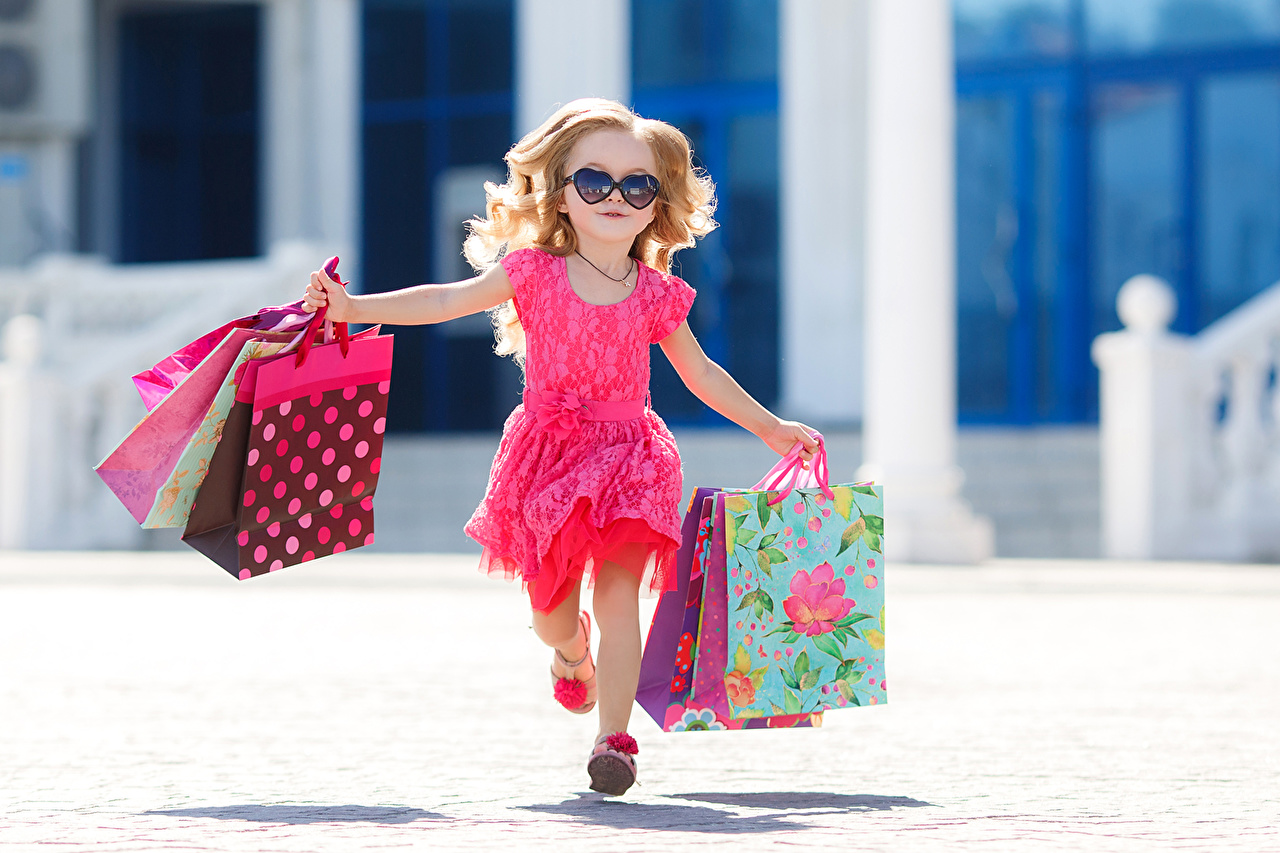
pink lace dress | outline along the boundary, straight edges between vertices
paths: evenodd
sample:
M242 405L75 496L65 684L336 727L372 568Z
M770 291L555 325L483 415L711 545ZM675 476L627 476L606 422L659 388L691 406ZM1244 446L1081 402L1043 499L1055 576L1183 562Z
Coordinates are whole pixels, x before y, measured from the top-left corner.
M695 293L683 280L640 265L637 283L624 301L607 306L582 301L569 284L565 259L533 248L510 252L501 262L515 290L515 303L526 337L526 401L510 414L491 471L485 497L466 526L465 532L484 547L480 570L509 579L522 578L535 609L546 612L561 604L581 577L591 584L602 561L618 562L640 576L642 593L652 595L674 587L674 559L680 543L681 463L673 436L659 417L647 406L650 345L664 339L685 320ZM599 410L600 419L580 415L588 407Z

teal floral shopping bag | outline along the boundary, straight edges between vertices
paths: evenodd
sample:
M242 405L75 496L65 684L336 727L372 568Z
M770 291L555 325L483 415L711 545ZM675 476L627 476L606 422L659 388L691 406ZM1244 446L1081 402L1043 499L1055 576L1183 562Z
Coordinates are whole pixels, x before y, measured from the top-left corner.
M728 612L726 663L723 676L732 720L881 704L888 700L885 681L884 542L883 487L870 484L828 485L825 446L821 443L811 468L804 468L796 450L750 491L726 496L725 536Z

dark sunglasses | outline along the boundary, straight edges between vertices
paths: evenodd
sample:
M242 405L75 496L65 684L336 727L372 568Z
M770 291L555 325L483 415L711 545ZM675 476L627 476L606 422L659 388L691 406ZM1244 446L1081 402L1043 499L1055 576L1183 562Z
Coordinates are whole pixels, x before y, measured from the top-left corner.
M565 179L564 184L572 183L583 201L590 205L598 204L608 198L615 188L620 189L623 200L637 210L645 209L657 198L660 186L659 181L654 177L644 173L630 175L617 182L609 174L590 168L582 168Z

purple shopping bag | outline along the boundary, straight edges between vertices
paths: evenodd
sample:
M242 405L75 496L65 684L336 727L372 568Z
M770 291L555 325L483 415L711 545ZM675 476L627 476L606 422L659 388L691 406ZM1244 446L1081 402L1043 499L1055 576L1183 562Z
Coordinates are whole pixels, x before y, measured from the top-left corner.
M677 588L663 593L654 615L644 649L636 695L636 700L660 727L664 725L670 698L673 677L672 667L677 655L677 646L684 630L685 614L689 592L694 554L704 499L714 494L715 489L701 487L696 489L684 517L681 544L676 560Z

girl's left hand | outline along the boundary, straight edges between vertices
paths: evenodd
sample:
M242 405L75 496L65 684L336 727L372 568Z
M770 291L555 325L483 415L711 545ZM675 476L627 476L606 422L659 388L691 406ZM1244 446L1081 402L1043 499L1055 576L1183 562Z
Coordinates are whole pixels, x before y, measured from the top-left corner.
M815 430L799 422L780 420L770 433L761 437L766 444L779 455L784 456L794 448L797 442L801 442L805 445L800 454L801 458L807 462L812 460L819 446L818 441L814 436Z

